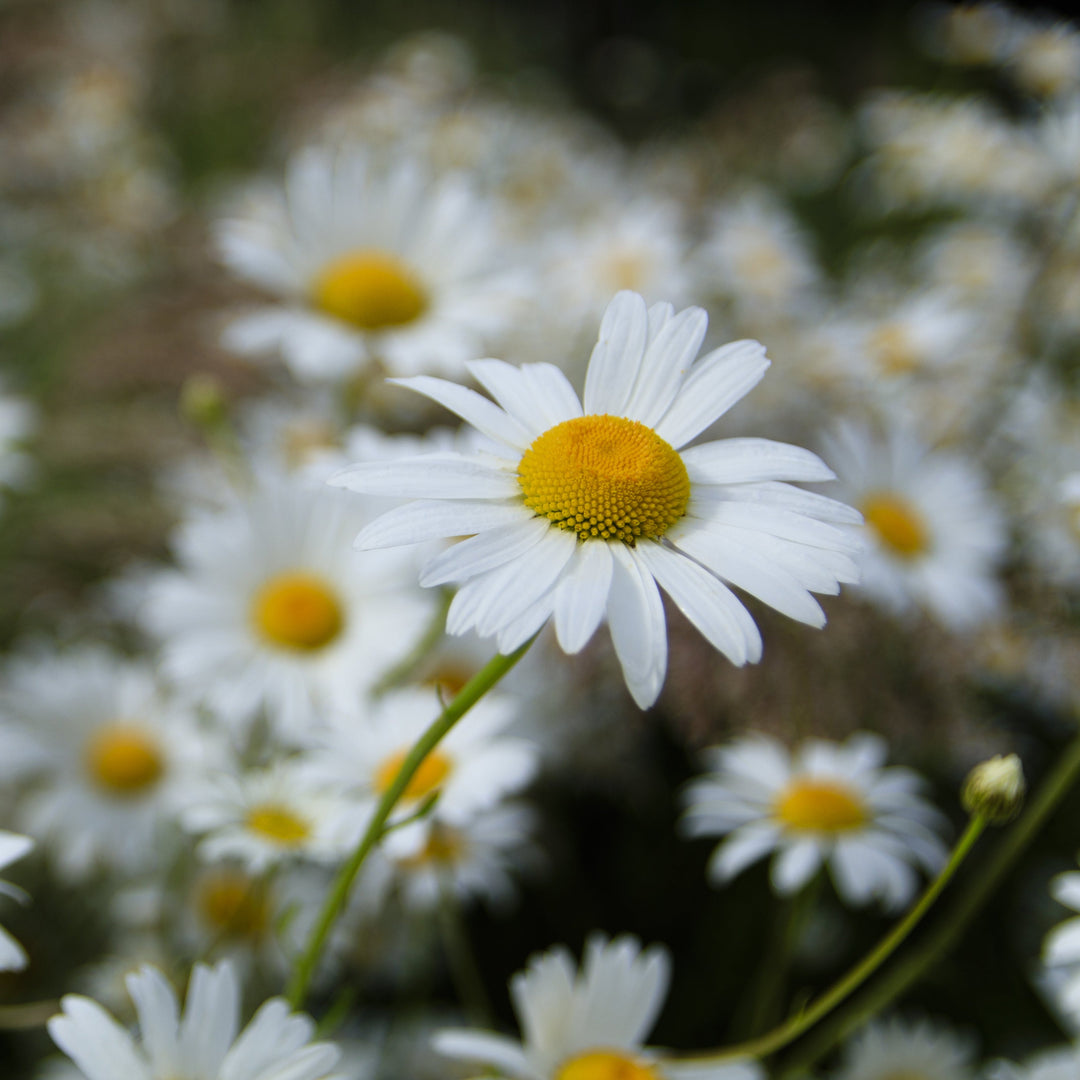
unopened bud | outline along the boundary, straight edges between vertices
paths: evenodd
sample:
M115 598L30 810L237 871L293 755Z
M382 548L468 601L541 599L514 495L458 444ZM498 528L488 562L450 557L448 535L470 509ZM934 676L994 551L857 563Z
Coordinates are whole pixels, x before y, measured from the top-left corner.
M972 816L979 815L992 824L1003 824L1014 818L1022 807L1026 788L1020 759L1015 753L1005 756L996 756L974 767L967 776L963 786L961 797L964 808Z
M186 420L200 429L217 429L227 420L228 412L227 403L220 380L211 374L197 373L188 377L183 384L180 400L180 412Z

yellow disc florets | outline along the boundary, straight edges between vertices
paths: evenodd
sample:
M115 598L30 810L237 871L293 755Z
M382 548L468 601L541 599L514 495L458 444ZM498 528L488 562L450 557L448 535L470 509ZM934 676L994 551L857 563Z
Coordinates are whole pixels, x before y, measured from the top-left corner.
M629 1056L622 1052L610 1050L595 1050L574 1057L563 1064L556 1075L556 1080L657 1080L657 1072L646 1064Z
M276 803L263 803L249 809L245 821L247 828L281 847L294 848L302 846L311 836L311 828L308 822L291 808L285 805Z
M428 754L409 781L403 792L403 799L422 799L438 788L452 772L452 763L448 757L436 750ZM379 793L385 793L397 777L408 753L403 750L391 754L381 763L376 771L374 786Z
M340 256L328 264L317 277L312 290L312 301L317 308L362 330L376 331L409 324L421 316L429 306L426 292L416 277L402 261L392 254L376 250L360 250Z
M344 626L344 615L338 599L326 583L314 575L302 572L289 572L270 578L256 593L252 609L252 619L260 635L273 645L302 652L310 652L323 648L337 638Z
M929 547L929 534L921 514L909 501L899 496L885 492L871 495L863 501L861 509L867 524L873 530L881 544L893 554L906 560L925 554Z
M85 748L85 763L88 774L96 786L112 796L125 798L143 795L160 781L165 771L165 762L159 740L144 728L132 723L116 722L102 727L93 734Z
M776 817L788 828L795 831L828 832L841 832L863 826L867 819L867 811L860 794L841 782L806 778L793 781L778 797L774 810Z
M628 418L605 415L589 415L561 422L538 437L521 458L517 474L528 507L562 529L576 532L580 539L621 540L631 545L639 538L659 538L685 514L690 494L690 481L684 464L678 453L648 426Z

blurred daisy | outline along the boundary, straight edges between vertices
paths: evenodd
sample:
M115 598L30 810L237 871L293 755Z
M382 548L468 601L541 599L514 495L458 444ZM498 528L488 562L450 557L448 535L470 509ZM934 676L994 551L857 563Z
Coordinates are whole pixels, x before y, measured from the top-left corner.
M579 973L568 950L561 946L531 958L527 969L513 977L509 988L524 1037L523 1044L497 1034L459 1029L444 1030L435 1037L435 1048L448 1057L481 1063L494 1069L497 1075L522 1080L663 1080L692 1075L697 1080L749 1080L762 1074L754 1063L736 1061L713 1066L683 1065L663 1059L659 1052L642 1045L663 1006L670 979L670 957L660 945L643 950L636 938L625 936L609 941L601 935L592 935L586 945L584 963Z
M277 350L300 379L342 379L375 359L397 374L431 370L457 374L466 359L484 351L485 344L508 323L521 292L517 276L507 271L489 207L476 199L458 176L432 181L410 162L379 170L359 149L339 153L313 147L292 159L283 190L253 201L242 215L219 223L217 241L226 264L238 275L280 298L280 303L236 319L225 331L225 345L246 354Z
M817 456L799 448L762 439L730 439L682 449L757 383L768 365L761 344L736 341L694 361L706 331L706 312L693 307L676 315L668 303L647 308L640 295L623 291L607 307L585 381L584 407L561 371L544 363L515 368L498 360L473 361L467 368L499 403L450 382L423 377L402 382L453 410L492 440L493 453L428 455L399 462L355 465L330 480L339 487L418 500L380 517L361 533L356 544L365 550L446 537L469 536L428 562L420 579L425 586L462 582L448 612L448 632L495 636L500 652L511 653L553 617L559 644L568 653L580 652L606 616L630 693L643 709L655 702L664 681L668 643L659 585L713 645L738 666L761 658L761 636L747 610L724 583L731 582L799 621L821 627L826 617L810 591L836 593L840 582L856 580L857 539L836 523L854 523L859 516L844 505L778 481L822 481L834 475Z
M1080 917L1071 917L1051 930L1045 940L1043 948L1043 961L1055 974L1055 999L1073 1025L1080 1025ZM1051 894L1055 900L1076 912L1080 912L1080 873L1071 872L1058 875L1051 883Z
M340 799L314 786L292 762L282 762L275 766L235 776L220 773L189 793L189 803L181 813L182 825L191 832L204 834L196 851L206 861L237 859L255 875L281 862L305 859L326 863L343 855L346 849L340 826L344 810Z
M312 1042L316 1025L305 1015L292 1012L286 1000L278 997L264 1003L243 1031L239 1032L240 987L232 967L225 962L213 968L198 964L192 972L183 1018L173 989L159 971L149 965L126 980L137 1013L141 1039L132 1038L98 1003L78 995L66 995L61 1001L61 1013L50 1020L47 1028L57 1046L73 1060L88 1080L238 1080L347 1080L340 1073L332 1072L341 1052L333 1044Z
M946 1027L923 1020L911 1022L893 1018L887 1021L876 1021L869 1024L847 1044L840 1067L832 1074L831 1080L897 1080L901 1077L922 1080L974 1080L974 1047L970 1039L965 1039Z
M922 606L947 628L958 631L972 628L995 612L1002 602L1002 591L995 574L1007 542L1004 518L975 466L957 452L929 449L912 432L900 427L891 428L882 442L875 439L864 429L845 424L826 445L846 497L863 512L867 542L862 559L862 584L869 597L899 615Z
M221 758L221 749L184 709L167 699L147 666L120 659L103 649L89 646L63 653L38 653L17 658L7 666L0 689L0 756L21 756L17 770L36 781L19 806L19 819L26 831L48 843L62 873L72 878L84 877L97 863L134 871L156 864L161 858L160 845L178 799L192 778Z
M0 869L3 869L25 856L33 848L33 839L0 829ZM0 971L22 970L28 962L26 954L21 945L0 925ZM22 901L26 896L21 890L5 881L0 880L0 893Z
M936 832L941 815L919 795L922 780L908 769L882 766L887 751L884 739L862 732L841 745L815 739L807 740L792 754L774 739L755 734L709 752L710 772L688 785L684 831L693 836L729 835L711 857L707 874L721 885L761 858L775 852L770 874L774 890L785 895L798 891L827 863L840 896L851 905L863 905L877 898L889 909L899 908L913 895L918 879L912 865L934 872L944 863L945 849Z
M544 860L534 838L539 823L536 813L527 805L511 803L492 807L455 826L437 820L429 824L418 822L397 828L384 839L370 861L356 892L356 907L361 913L376 914L384 909L392 892L411 910L430 911L454 897L460 904L482 899L492 908L506 911L518 897L518 877L539 870Z
M209 704L233 728L243 726L263 707L283 735L307 731L333 702L350 702L412 647L429 619L430 603L414 586L414 562L395 553L359 558L349 548L351 537L366 518L361 507L320 486L312 488L300 478L264 477L249 496L216 513L203 513L190 518L173 542L181 568L161 573L148 586L142 618L162 644L162 668L184 697Z
M525 786L536 772L539 750L528 741L504 734L506 726L513 721L515 709L507 698L491 694L470 711L470 723L458 726L428 755L407 786L397 808L407 817L431 796L438 795L429 821L438 820L457 826ZM387 694L362 712L342 712L331 718L325 734L318 741L318 748L308 756L308 772L325 786L362 801L370 807L363 815L365 821L375 802L395 780L408 753L439 712L438 700L430 690L410 689Z
M1080 1070L1080 1047L1074 1044L1042 1051L1034 1055L1021 1064L1001 1060L991 1063L985 1071L986 1080L1074 1080Z

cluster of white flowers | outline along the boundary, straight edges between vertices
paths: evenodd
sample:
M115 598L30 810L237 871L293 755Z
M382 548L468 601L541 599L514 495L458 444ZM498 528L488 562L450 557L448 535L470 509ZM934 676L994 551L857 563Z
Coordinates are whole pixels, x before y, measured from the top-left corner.
M77 629L17 642L0 665L0 806L0 870L22 857L71 888L108 890L109 957L82 984L122 1018L135 1013L137 1038L90 997L67 994L48 1031L85 1080L342 1080L395 1069L339 1050L276 993L296 967L325 903L425 731L494 655L534 650L428 753L404 786L314 967L325 1002L348 983L418 987L457 963L460 941L430 942L478 901L501 918L556 855L533 783L586 778L588 761L619 762L633 710L669 709L679 663L705 640L710 666L767 664L784 619L820 630L835 611L873 632L955 648L964 677L1009 677L1080 704L1065 619L1007 646L1080 585L1080 400L1073 371L1080 342L1080 31L991 3L923 14L926 47L942 63L990 68L1023 103L882 89L830 128L823 105L774 157L803 164L787 179L744 167L718 131L631 149L578 115L512 104L477 79L464 44L432 34L399 45L347 93L298 119L283 169L221 194L208 245L241 296L200 314L260 391L237 405L213 382L189 384L183 407L208 444L161 469L159 495L172 517L168 560L124 568ZM865 703L853 702L845 742L809 737L794 745L755 729L757 716L711 714L705 773L683 788L683 834L722 838L699 875L718 889L771 856L761 887L812 904L820 880L848 919L867 906L898 913L946 862L947 823L917 772L896 764ZM672 963L664 946L592 934L579 971L565 945L533 957L509 985L522 1039L436 1022L439 1068L470 1061L514 1080L757 1080L756 1062L683 1059L645 1044L665 1002ZM108 219L89 231L118 266L139 254L138 236L172 219L177 197L153 140L139 137L146 70L98 44L42 105L21 101L0 125L0 174L54 187ZM973 1043L934 1024L893 1020L863 1030L833 1075L839 1080L970 1080ZM0 394L0 489L27 484L34 408ZM1051 934L1045 956L1062 1012L1080 1018L1080 930L1071 921ZM29 312L35 290L21 266L0 264L0 328ZM839 208L867 234L836 258L818 218ZM33 965L33 937L0 928L0 971ZM1080 874L1058 878L1056 898L1080 910ZM987 740L972 736L940 769L955 774ZM130 35L166 24L129 12L120 21ZM560 723L584 732L569 752ZM265 1002L241 1025L244 998ZM72 640L93 623L102 640Z

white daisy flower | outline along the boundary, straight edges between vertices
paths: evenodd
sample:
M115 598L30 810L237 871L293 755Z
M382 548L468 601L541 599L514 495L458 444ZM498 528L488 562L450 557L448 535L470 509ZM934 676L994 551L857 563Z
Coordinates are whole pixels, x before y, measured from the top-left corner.
M543 865L543 856L533 840L540 820L532 808L523 804L511 803L492 807L455 826L442 821L409 823L388 834L370 859L356 891L354 902L358 912L369 916L384 911L393 892L410 910L431 911L452 897L462 904L480 899L495 910L507 910L518 897L518 877L537 872Z
M161 573L149 584L141 618L162 644L162 669L185 698L210 704L231 727L243 726L263 707L284 735L311 729L328 706L352 701L410 649L430 619L431 602L414 588L414 561L395 552L361 558L349 550L349 541L366 518L362 509L321 486L313 488L301 478L263 477L251 494L220 511L193 516L178 533L174 545L181 568Z
M921 606L949 629L960 631L972 628L998 610L1004 597L995 573L1006 546L1005 520L975 465L955 451L929 449L907 428L894 425L880 442L865 430L849 424L841 427L827 445L845 496L864 514L867 545L862 554L862 584L870 598L899 615Z
M842 1065L831 1076L831 1080L896 1080L900 1077L921 1080L974 1080L974 1047L971 1040L961 1036L947 1027L924 1020L906 1021L894 1017L886 1021L876 1021L869 1024L845 1046Z
M41 653L17 658L6 667L0 693L0 745L22 758L18 771L37 780L18 808L24 830L47 842L56 855L60 871L70 878L81 878L100 863L130 872L153 866L161 857L161 843L173 810L191 778L221 757L221 747L198 726L193 717L163 694L148 666L120 659L103 649L89 646L65 653Z
M407 787L397 807L405 817L414 812L430 796L438 794L431 814L426 820L459 825L527 785L537 770L539 751L531 742L505 734L505 729L514 719L514 705L504 697L492 694L472 707L469 724L456 726L425 759ZM307 772L319 782L367 804L364 819L397 776L409 752L440 711L438 700L430 690L407 689L384 695L361 712L352 711L335 714L307 760Z
M676 315L668 303L647 308L640 295L623 291L608 305L590 361L582 404L563 374L551 364L514 367L497 360L474 361L467 368L499 404L452 383L423 376L402 382L456 412L493 441L492 454L437 454L394 463L358 464L330 480L341 487L418 499L379 518L359 535L356 546L369 549L465 535L469 537L428 561L420 580L426 587L462 581L448 613L448 632L495 636L500 653L516 650L553 617L560 646L568 653L580 652L606 615L629 690L641 708L654 703L666 671L667 639L660 585L710 642L738 666L761 658L761 636L750 615L724 582L729 581L800 621L821 627L826 617L810 591L831 593L858 575L852 558L859 541L837 524L859 520L850 507L780 482L826 480L834 475L820 459L803 449L762 439L730 439L682 449L757 383L768 365L763 346L746 340L723 347L694 362L708 323L705 311L693 307Z
M240 987L233 968L225 962L213 968L197 964L192 974L182 1018L174 990L159 971L148 965L126 980L137 1014L142 1038L133 1038L96 1002L78 995L66 995L61 1001L62 1012L50 1020L47 1028L57 1046L73 1060L88 1080L240 1080L347 1080L334 1070L341 1054L335 1045L312 1041L316 1027L308 1016L294 1012L282 997L263 1003L243 1032L239 1032Z
M435 1035L434 1046L446 1056L483 1063L501 1076L529 1080L672 1080L683 1076L697 1080L751 1080L762 1075L758 1065L744 1061L704 1067L664 1060L659 1052L642 1045L663 1006L670 979L670 959L666 949L658 945L642 950L636 938L625 936L609 941L601 935L592 935L586 945L584 963L579 973L568 950L561 946L531 958L527 969L513 977L509 988L524 1037L523 1045L502 1035L454 1028Z
M944 863L945 849L936 832L941 815L919 795L922 782L916 774L899 767L882 768L887 746L882 738L862 732L841 745L815 739L807 740L792 754L774 739L755 734L709 752L710 773L692 782L687 789L685 831L694 836L731 834L714 852L708 867L709 878L721 885L761 858L776 851L770 872L773 889L784 895L799 891L826 863L840 895L849 904L862 905L879 898L888 909L900 908L913 894L918 880L912 864L934 873Z
M0 869L3 869L25 856L32 848L34 843L31 838L2 830L0 830ZM20 970L26 967L27 957L23 947L0 925L0 971ZM21 901L26 898L22 890L0 879L0 895L6 895Z
M226 346L248 354L279 350L294 374L300 379L342 379L373 359L400 374L431 370L457 374L466 359L477 354L508 323L521 292L520 279L499 260L500 245L490 208L476 199L457 175L432 182L410 161L380 170L359 149L339 153L311 147L289 164L284 190L248 208L246 215L221 222L216 233L223 259L235 273L280 298L280 304L237 318L225 331Z
M759 315L775 314L805 301L820 279L820 274L803 231L789 211L779 201L762 191L750 191L736 200L713 211L708 233L696 255L701 274L701 285L709 292L731 297L738 308Z
M299 859L331 863L348 851L347 837L343 836L341 822L346 809L339 798L313 784L294 761L239 775L218 774L190 792L189 804L181 813L181 824L192 833L205 834L197 846L199 856L208 861L237 859L242 862L256 875L279 863Z

